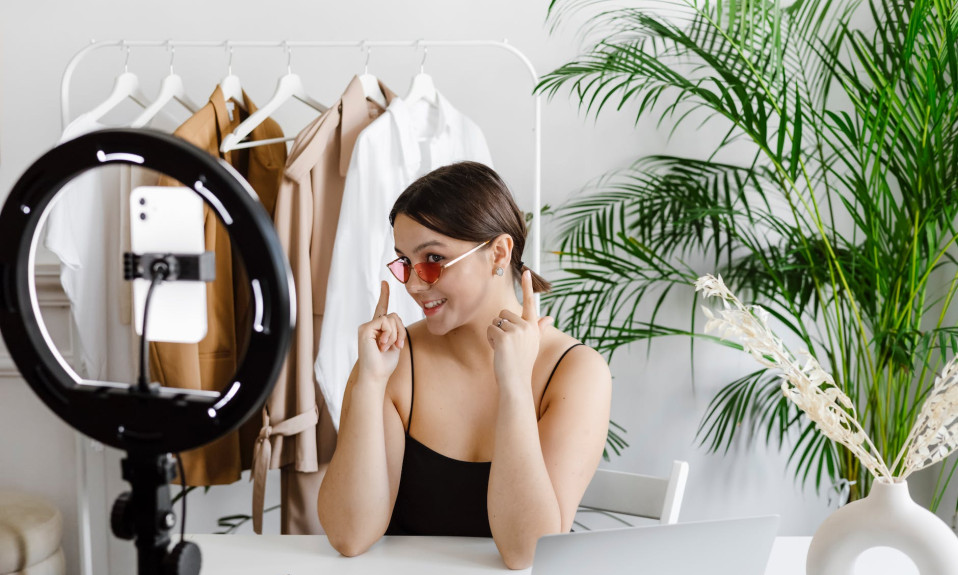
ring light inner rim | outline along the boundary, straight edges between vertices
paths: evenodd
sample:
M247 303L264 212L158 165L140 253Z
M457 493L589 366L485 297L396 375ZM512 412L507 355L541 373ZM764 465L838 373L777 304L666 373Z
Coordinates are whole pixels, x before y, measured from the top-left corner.
M31 241L28 259L28 288L33 314L37 321L42 336L48 348L53 354L60 366L77 385L94 388L127 389L135 385L133 383L117 382L88 379L83 378L65 359L50 335L42 313L36 288L36 254L40 238L47 220L53 208L59 200L69 181L60 188L41 214ZM181 394L220 400L235 395L235 385L221 392L160 386L160 390ZM256 308L256 317L262 318L262 302L259 298L254 304ZM31 210L30 206L22 205L21 209ZM75 177L81 177L89 172L83 172ZM258 280L252 280L257 282L256 288L259 288ZM115 159L116 154L109 154ZM221 400L217 405L226 402ZM211 193L204 188L207 194ZM111 163L107 161L103 164Z

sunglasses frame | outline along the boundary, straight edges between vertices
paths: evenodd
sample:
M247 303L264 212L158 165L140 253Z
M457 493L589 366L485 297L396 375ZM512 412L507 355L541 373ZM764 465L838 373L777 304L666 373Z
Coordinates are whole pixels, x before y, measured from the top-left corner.
M423 278L417 266L426 264L428 262L422 262L415 264L410 264L409 266L423 282L429 285L435 285L442 276L444 270L475 252L490 242L490 240L487 240L449 262L441 265L439 269L439 273L435 281L429 282ZM402 259L406 256L401 256L386 264L387 268L394 277L403 284L406 284L412 276L412 273L409 274L409 278L405 281L401 280L392 269L391 265Z

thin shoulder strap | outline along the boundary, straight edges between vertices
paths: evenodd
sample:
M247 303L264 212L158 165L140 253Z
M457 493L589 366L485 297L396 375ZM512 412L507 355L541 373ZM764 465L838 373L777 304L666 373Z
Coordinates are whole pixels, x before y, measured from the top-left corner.
M544 396L553 376L562 360L568 353L572 349L577 346L584 345L583 343L577 343L567 348L556 363L543 390L543 396Z
M410 434L414 403L414 373L413 350L411 339L407 328L406 330L406 343L409 347L411 374L410 385L411 389L410 408L409 414L407 420L406 434Z

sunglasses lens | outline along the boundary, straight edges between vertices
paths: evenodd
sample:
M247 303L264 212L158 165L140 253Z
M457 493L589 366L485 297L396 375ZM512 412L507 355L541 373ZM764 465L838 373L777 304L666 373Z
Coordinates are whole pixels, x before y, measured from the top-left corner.
M400 282L405 284L408 280L410 276L410 266L401 260L396 260L386 265L393 274Z
M441 264L433 262L423 262L415 265L416 272L423 281L429 284L433 284L439 279L442 269Z

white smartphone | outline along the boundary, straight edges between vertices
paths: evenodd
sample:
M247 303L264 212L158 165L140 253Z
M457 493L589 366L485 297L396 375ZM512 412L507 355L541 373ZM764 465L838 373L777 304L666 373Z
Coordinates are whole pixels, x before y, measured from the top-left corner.
M202 254L205 250L204 215L204 201L188 187L140 186L132 191L130 201L130 217L131 249L134 254L159 253L188 254ZM207 334L207 285L201 281L173 281L158 284L151 299L146 337L151 341L194 343L200 341ZM143 326L145 299L151 282L146 279L135 279L133 287L133 309L136 333L143 336Z

